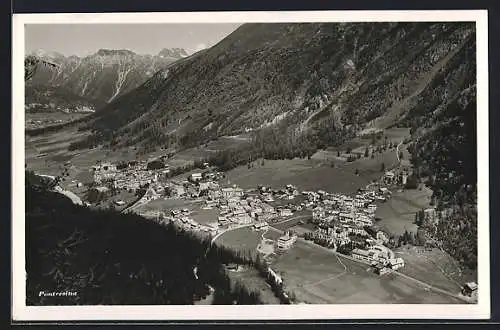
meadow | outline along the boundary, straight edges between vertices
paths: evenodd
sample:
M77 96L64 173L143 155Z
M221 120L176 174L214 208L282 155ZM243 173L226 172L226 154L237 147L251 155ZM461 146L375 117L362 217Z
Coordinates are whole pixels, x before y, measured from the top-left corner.
M430 250L426 250L420 247L408 246L404 246L395 250L396 255L405 259L405 267L401 269L401 273L411 276L422 281L425 281L439 288L452 292L459 292L464 283L471 281L477 282L477 271L462 270L458 263L446 253L436 248Z
M309 303L342 304L364 304L377 303L382 304L393 303L408 304L425 303L448 304L462 303L461 300L427 289L420 284L393 274L382 276L372 273L367 265L339 257L324 249L311 243L299 240L289 251L277 257L271 267L282 274L285 282L285 290L293 291L300 302Z
M375 215L381 219L376 225L386 230L393 234L399 235L403 234L405 230L417 233L417 227L414 223L416 212L429 207L431 191L430 190L424 189L420 190L416 189L410 190L403 190L400 192L396 191L388 201L384 203L379 203Z
M249 227L245 227L233 230L224 233L217 239L217 243L238 251L245 252L255 253L256 249L262 239L261 234L263 233L255 231Z

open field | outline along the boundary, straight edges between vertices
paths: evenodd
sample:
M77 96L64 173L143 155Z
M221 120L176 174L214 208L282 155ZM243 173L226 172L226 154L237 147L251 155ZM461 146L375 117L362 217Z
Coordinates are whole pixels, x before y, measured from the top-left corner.
M419 284L394 274L390 274L381 277L368 271L368 265L361 264L335 255L317 246L299 240L291 250L276 259L272 267L283 275L286 287L285 289L293 291L296 295L299 301L310 303L437 303L461 303L460 300L443 294L431 291Z
M261 240L261 233L256 231L249 227L241 228L229 231L223 234L218 238L217 243L236 250L241 251L248 251L255 252L257 247Z
M344 166L347 171L351 171L354 173L355 170L358 169L360 177L367 181L378 180L383 173L381 170L383 163L386 170L394 167L398 164L397 155L395 149L393 150L389 150L382 153L374 155L374 158L362 158L346 164Z
M240 135L238 136L222 136L215 140L211 141L206 145L205 149L208 151L215 151L224 150L241 146L247 144L250 140L250 135Z
M219 151L237 147L248 143L248 137L242 136L228 137L230 136L226 136L216 139L218 140L211 141L204 146L195 147L180 151L176 153L174 157L169 160L169 164L173 167L184 166L198 160L204 159L214 154Z
M218 209L214 207L215 208L209 209L202 209L200 206L202 205L196 205L193 211L193 213L189 216L195 221L200 224L217 223L219 214L220 214Z
M264 238L270 239L272 240L276 240L283 235L279 232L275 230L269 230L264 233Z
M259 185L263 185L270 186L274 189L282 188L288 184L296 185L300 190L317 190L322 189L331 192L353 193L358 189L365 186L368 182L363 178L354 174L354 170L343 168L333 168L329 166L323 166L312 160L292 159L294 160L265 160L263 167L258 160L254 168L249 169L245 166L240 166L226 173L226 180L245 189L251 188L255 188Z
M462 271L456 261L444 252L436 248L428 251L420 247L402 247L395 250L395 254L405 259L405 267L401 269L401 273L411 276L417 279L431 283L435 286L451 292L459 292L464 283L471 281L477 282L477 272L470 271Z
M410 136L410 128L390 128L385 130L384 134L387 136L390 141L395 142L399 142Z
M374 159L368 158L363 158L352 162L339 164L334 167L332 167L329 161L325 161L320 159L321 158L308 160L303 159L283 160L264 160L264 165L261 165L261 160L254 162L255 166L249 169L245 166L241 166L227 172L226 181L232 184L236 184L243 188L254 188L258 185L268 185L275 189L284 187L287 184L292 184L296 186L301 190L322 190L347 194L351 194L355 192L360 188L364 188L369 182L380 178L382 163L385 164L386 170L398 164L396 151L391 150L383 153L375 155ZM356 170L359 170L359 175L355 175Z
M377 225L394 234L401 235L405 230L416 232L417 227L414 223L415 217L415 213L421 209L429 207L430 197L431 192L426 189L419 190L415 189L413 190L404 190L401 192L394 192L391 198L386 203L382 203L377 206L376 216L382 219Z

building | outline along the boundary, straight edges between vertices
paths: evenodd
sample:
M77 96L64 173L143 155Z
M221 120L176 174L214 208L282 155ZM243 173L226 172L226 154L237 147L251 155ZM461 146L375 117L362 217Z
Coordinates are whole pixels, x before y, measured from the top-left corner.
M269 226L267 222L263 221L265 222L261 222L254 224L254 229L257 230L261 230L265 231L268 230Z
M375 245L377 246L373 246L371 250L372 250L378 253L377 254L386 259L389 259L394 258L394 253L388 248L382 245Z
M235 222L239 224L250 224L253 220L248 214L244 213L242 214L237 215L232 219L234 223Z
M288 208L284 208L280 210L280 216L284 217L288 216L292 216L293 214L292 210Z
M313 219L318 220L321 218L323 218L325 215L325 211L324 209L320 207L317 207L313 210L312 215Z
M462 294L469 297L477 297L478 287L477 283L473 282L467 282L469 283L465 283L462 289Z
M389 184L394 182L395 177L395 173L392 171L387 171L384 176L384 182Z
M226 188L221 189L221 193L222 197L228 199L234 196L234 188L230 187Z
M295 235L290 235L288 231L285 235L280 237L277 241L277 245L278 249L282 250L286 250L291 248L295 242L297 238L297 236Z
M250 210L250 216L254 218L255 218L262 214L263 212L262 208L258 207L252 207Z
M407 183L408 176L406 172L403 172L401 175L401 183L402 185L406 185Z
M389 265L391 269L396 270L401 268L404 267L404 260L401 258L392 258L394 259L389 259Z
M207 182L200 182L198 187L199 191L204 191L210 189L210 184Z
M365 204L365 200L360 198L357 198L353 200L353 205L358 208L360 208L364 206Z
M366 262L371 261L369 251L360 249L354 249L352 252L352 257L359 260L366 261Z
M113 179L116 175L117 174L117 170L116 165L109 163L104 163L100 165L96 165L92 167L94 174L93 172L93 177L95 182L99 183L105 180Z
M377 264L373 267L375 268L375 273L382 276L383 275L387 274L389 272L389 268L388 268L381 264Z
M200 173L192 173L189 178L190 181L193 182L199 182L202 178L202 174Z
M385 233L381 231L378 231L376 234L376 239L381 242L383 243L387 243L389 240L389 239Z

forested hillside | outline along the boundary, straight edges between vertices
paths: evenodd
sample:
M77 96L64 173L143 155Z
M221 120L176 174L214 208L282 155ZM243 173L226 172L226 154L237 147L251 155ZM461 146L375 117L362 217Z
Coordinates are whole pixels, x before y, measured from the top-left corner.
M473 269L477 268L477 167L476 91L475 85L454 96L446 106L435 110L428 117L427 124L417 131L423 132L412 146L412 161L420 178L433 190L433 201L436 205L438 210L443 210L438 225L424 224L427 230L442 242L444 248L452 255L464 264Z
M171 225L162 225L133 214L121 214L115 211L94 211L84 207L73 205L70 200L57 193L47 190L48 186L31 173L26 174L26 241L27 305L95 305L192 304L210 294L210 286L215 289L213 304L260 304L260 292L250 292L241 282L231 284L222 263L245 262L244 258L220 247L214 247L207 252L210 240L201 240L177 229ZM77 296L55 297L40 295L40 291L49 292L76 292Z
M149 149L161 146L170 147L183 147L201 144L219 136L251 132L258 134L264 128L277 128L290 143L299 143L305 136L324 144L338 143L338 138L348 133L353 134L366 127L385 128L403 120L410 112L415 119L419 112L439 106L439 100L427 101L426 91L447 89L450 97L468 86L475 79L468 69L468 57L460 55L475 45L475 28L473 23L348 23L258 24L245 24L212 48L199 53L155 74L148 82L104 108L84 129L94 130L101 142L118 148L129 145L137 145Z

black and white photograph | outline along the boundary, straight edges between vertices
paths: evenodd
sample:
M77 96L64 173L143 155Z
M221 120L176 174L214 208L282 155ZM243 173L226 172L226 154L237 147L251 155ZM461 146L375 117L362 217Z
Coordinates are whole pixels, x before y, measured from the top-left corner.
M13 190L13 312L19 319L60 320L103 319L216 319L419 318L432 317L472 319L489 317L488 142L488 60L486 11L368 12L260 12L14 15Z

